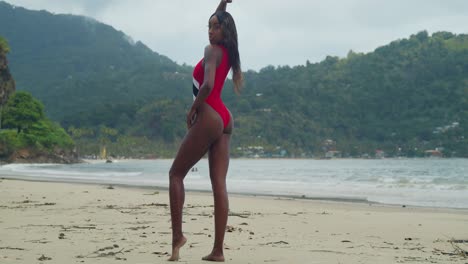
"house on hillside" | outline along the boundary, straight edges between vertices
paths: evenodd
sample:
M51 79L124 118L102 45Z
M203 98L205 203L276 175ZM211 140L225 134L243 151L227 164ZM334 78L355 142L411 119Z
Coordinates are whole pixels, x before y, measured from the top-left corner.
M442 152L438 149L434 149L436 150L426 150L425 153L425 157L439 157L437 158L443 157L443 156Z

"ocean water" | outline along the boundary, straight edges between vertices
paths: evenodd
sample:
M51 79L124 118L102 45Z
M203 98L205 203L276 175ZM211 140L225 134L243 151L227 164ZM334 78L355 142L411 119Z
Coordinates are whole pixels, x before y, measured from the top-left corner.
M371 160L349 159L315 160L303 159L231 159L227 180L228 192L268 195L304 196L308 198L357 200L389 204L453 208L468 208L468 159L389 159ZM111 163L100 161L93 161L89 163L68 165L54 164L12 164L0 166L0 177L9 178L113 184L123 184L127 185L168 187L168 172L173 160L124 160ZM211 190L208 165L208 161L204 159L195 165L196 171L190 171L185 180L186 189L197 190Z

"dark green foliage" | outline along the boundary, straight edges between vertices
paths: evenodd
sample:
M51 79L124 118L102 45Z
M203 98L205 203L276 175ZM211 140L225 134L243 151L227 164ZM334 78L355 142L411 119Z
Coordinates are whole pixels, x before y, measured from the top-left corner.
M23 91L18 91L9 99L3 111L2 116L2 128L13 128L17 129L18 134L23 130L28 128L37 123L44 118L44 106L38 100L33 98L31 94Z
M43 105L29 93L22 91L18 91L10 97L6 105L3 110L2 117L2 126L3 128L0 132L0 157L6 157L14 151L21 148L30 148L42 151L52 152L55 148L66 149L68 150L74 148L74 143L70 136L64 131L62 127L46 118Z
M0 37L0 54L5 54L9 52L10 52L10 48L7 41L1 36Z
M28 91L45 104L48 116L55 120L79 125L81 114L95 113L107 107L106 103L113 105L126 105L131 108L135 105L141 106L157 98L176 97L190 82L190 68L178 65L166 57L152 51L141 42L135 42L122 32L85 16L55 15L45 11L32 11L18 7L14 8L5 2L0 2L0 34L6 38L13 49L9 56L11 70L17 82L18 89ZM118 122L120 115L106 116L108 124Z
M25 142L27 146L33 146L40 149L52 149L55 147L59 147L65 149L69 149L73 148L74 144L73 140L69 136L61 126L47 119L43 119L30 126L24 133L20 134L20 138L22 142Z
M238 117L236 135L245 143L262 145L273 144L284 147L290 145L290 150L304 153L309 151L320 155L322 142L327 139L336 140L336 148L350 155L366 153L373 155L376 149L382 149L391 155L422 156L424 150L438 148L450 149L450 156L466 156L467 149L468 91L468 35L456 35L445 32L436 33L431 37L424 31L405 39L393 42L368 54L357 54L351 51L346 58L327 57L324 61L314 64L308 63L304 66L288 67L265 67L259 73L251 72L245 74L247 85L241 98L229 98L229 104ZM436 128L450 126L448 130L438 133Z
M242 155L246 146L263 146L265 151L273 155L286 152L290 156L322 156L326 150L341 150L344 156L373 155L378 148L388 155L424 156L424 150L441 148L446 156L468 156L468 51L468 35L457 35L447 32L438 32L430 36L425 30L405 39L398 40L367 54L350 51L346 58L328 56L324 61L297 66L265 67L258 72L252 71L245 72L245 86L241 96L236 96L232 90L232 82L228 81L223 93L226 104L234 115L235 126L232 148L233 155ZM178 65L167 58L152 51L141 43L133 43L121 32L88 18L25 10L0 3L0 34L7 37L11 46L11 64L19 89L27 90L43 101L52 118L60 122L74 137L82 154L98 153L100 144L105 143L110 154L129 156L172 156L185 133L185 114L191 103L191 67ZM325 145L330 138L334 145Z
M136 115L136 124L140 125L135 127L137 129L132 129L132 134L139 136L145 136L151 139L156 139L160 138L167 142L174 142L174 140L182 138L184 136L186 129L184 119L185 121L185 110L188 104L184 104L179 100L158 100L141 108Z

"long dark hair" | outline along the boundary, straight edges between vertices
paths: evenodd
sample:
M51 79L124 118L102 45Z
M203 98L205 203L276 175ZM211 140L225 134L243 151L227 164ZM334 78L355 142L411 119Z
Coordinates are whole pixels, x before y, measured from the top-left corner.
M223 33L223 39L222 44L226 47L228 51L229 59L233 73L233 77L234 87L235 92L239 94L241 90L243 83L243 75L242 75L240 58L238 48L238 39L236 27L233 17L228 12L224 11L218 11L212 15L217 17L222 29Z

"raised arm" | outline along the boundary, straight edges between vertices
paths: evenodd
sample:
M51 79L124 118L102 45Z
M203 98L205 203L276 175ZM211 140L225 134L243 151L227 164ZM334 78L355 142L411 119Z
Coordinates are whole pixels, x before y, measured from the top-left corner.
M219 11L226 11L226 9L227 3L231 3L233 1L231 0L221 0L219 5L218 6L216 10L216 12Z

